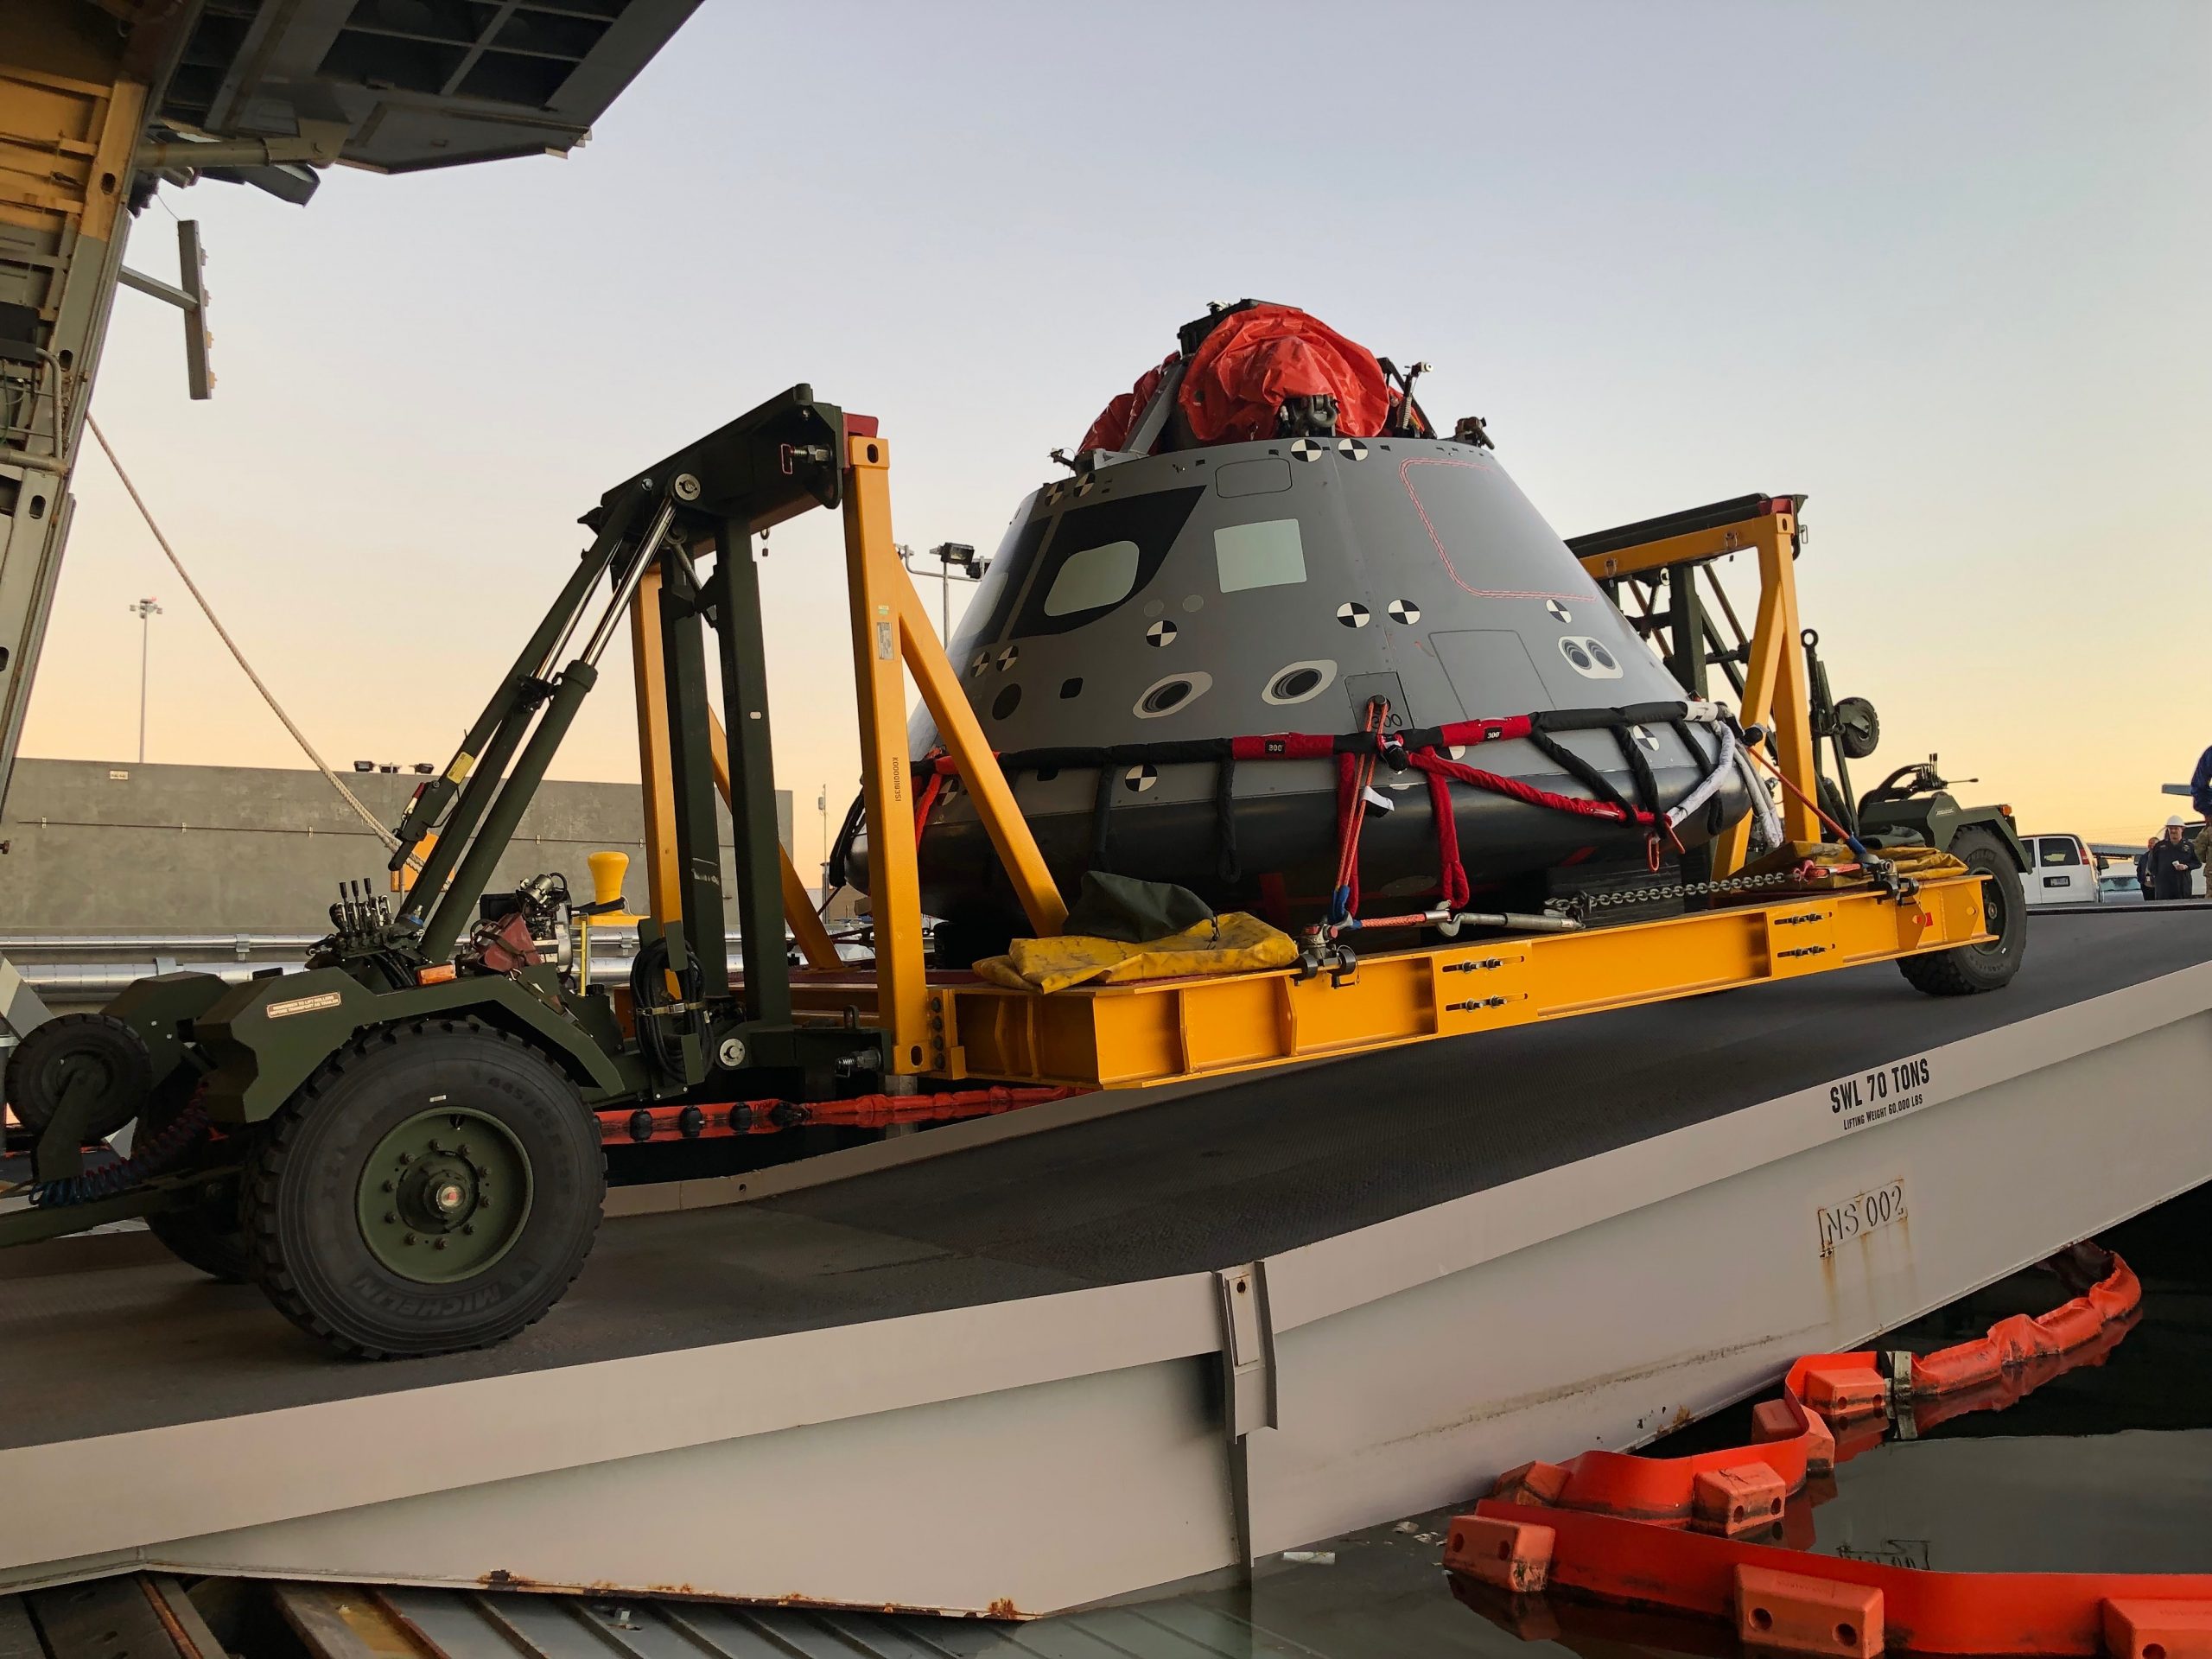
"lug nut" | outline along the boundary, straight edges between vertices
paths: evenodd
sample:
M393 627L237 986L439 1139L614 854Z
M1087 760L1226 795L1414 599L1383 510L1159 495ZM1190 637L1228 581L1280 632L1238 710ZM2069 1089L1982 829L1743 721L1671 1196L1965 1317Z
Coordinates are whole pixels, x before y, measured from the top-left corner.
M389 1179L382 1183L382 1191L388 1193L394 1192L396 1188L396 1183Z
M433 1249L436 1250L443 1250L446 1247L446 1240L441 1236L433 1242Z
M465 1224L461 1230L465 1236L473 1236L474 1230L473 1223Z
M384 1213L383 1220L386 1224L396 1224L397 1220L396 1213L389 1211Z
M398 1165L404 1167L410 1165L413 1162L413 1156L410 1154L404 1152L398 1154L397 1160Z
M410 1246L417 1242L416 1234L410 1232L404 1236L403 1243Z

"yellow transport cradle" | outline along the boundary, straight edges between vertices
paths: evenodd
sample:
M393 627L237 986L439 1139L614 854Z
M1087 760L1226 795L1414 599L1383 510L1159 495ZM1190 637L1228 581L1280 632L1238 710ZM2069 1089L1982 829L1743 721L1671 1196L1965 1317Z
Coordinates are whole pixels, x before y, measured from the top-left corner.
M888 442L873 435L846 438L845 543L865 799L872 835L868 893L875 964L842 964L786 858L785 912L806 966L793 975L793 1003L799 1018L878 1026L890 1032L893 1092L940 1081L1091 1088L1141 1087L1572 1016L1986 943L1981 874L1924 877L1895 895L1872 882L1640 922L1364 953L1349 970L1313 974L1296 968L1038 992L1009 989L960 972L927 971L914 838L881 830L913 822L912 762L906 741L906 673L910 673L1038 935L1058 932L1066 910L896 550L890 524ZM1785 839L1802 847L1824 840L1815 811L1817 766L1794 578L1796 501L1783 496L1733 523L1584 558L1592 575L1605 582L1742 552L1757 559L1761 599L1744 652L1741 721L1769 730ZM645 586L633 612L652 914L664 924L677 915L664 681L650 650L658 635L655 588ZM1748 827L1739 822L1715 844L1714 878L1741 873ZM718 741L715 772L727 799L728 761Z

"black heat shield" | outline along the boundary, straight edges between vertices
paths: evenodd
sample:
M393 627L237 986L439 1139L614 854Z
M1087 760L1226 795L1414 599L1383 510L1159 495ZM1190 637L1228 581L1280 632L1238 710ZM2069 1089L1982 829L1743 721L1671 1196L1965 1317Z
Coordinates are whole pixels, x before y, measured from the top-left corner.
M816 400L810 386L802 382L607 492L586 523L595 524L601 512L641 477L662 489L679 474L696 477L701 487L697 499L678 503L684 516L737 522L754 535L817 505L833 508L841 503L844 422L842 409Z

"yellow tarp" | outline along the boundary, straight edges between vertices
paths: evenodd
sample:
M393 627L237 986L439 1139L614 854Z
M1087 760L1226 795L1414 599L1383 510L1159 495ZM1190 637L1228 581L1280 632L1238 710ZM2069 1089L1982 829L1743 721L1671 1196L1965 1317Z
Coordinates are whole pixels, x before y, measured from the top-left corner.
M975 963L974 971L987 981L1009 988L1050 993L1087 982L1112 983L1191 976L1217 976L1287 966L1296 959L1297 949L1291 937L1246 912L1230 912L1174 935L1140 944L1078 936L1014 939L1007 954Z
M1967 874L1967 867L1956 857L1926 846L1912 845L1876 850L1876 855L1891 864L1898 875L1923 880L1937 880ZM1798 843L1770 852L1746 866L1745 874L1757 874L1792 868L1808 861L1822 867L1857 863L1857 855L1843 843ZM1865 886L1868 879L1861 871L1853 870L1847 874L1815 877L1791 885L1809 889Z

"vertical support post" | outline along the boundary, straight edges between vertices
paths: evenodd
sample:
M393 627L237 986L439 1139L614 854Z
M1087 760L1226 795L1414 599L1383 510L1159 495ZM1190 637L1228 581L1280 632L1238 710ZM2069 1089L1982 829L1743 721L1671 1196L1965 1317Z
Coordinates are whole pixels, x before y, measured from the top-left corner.
M709 698L702 617L704 601L691 573L689 553L671 549L661 554L661 618L668 717L665 729L670 752L681 911L688 924L683 934L690 958L697 966L700 994L712 997L725 993L728 978L720 838L708 735Z
M1696 565L1684 563L1667 568L1669 608L1669 668L1690 696L1703 699L1708 696L1708 672L1706 652L1706 625L1701 601L1696 587Z
M673 773L670 747L666 669L663 647L661 593L663 577L658 564L640 579L630 616L644 820L644 854L648 885L647 913L665 929L682 917L682 887L677 853Z
M1817 776L1794 578L1796 523L1793 512L1770 514L1756 535L1761 589L1745 681L1741 718L1746 725L1770 725L1773 730L1777 765L1783 775L1809 800L1815 798ZM1784 789L1781 806L1784 837L1792 842L1817 841L1823 838L1816 815L1790 789ZM1741 869L1745 860L1750 819L1731 825L1719 837L1714 857L1715 874L1725 877Z
M1771 645L1777 658L1771 710L1780 771L1790 785L1781 804L1785 835L1792 841L1824 841L1827 836L1809 803L1818 798L1818 757L1810 727L1810 696L1794 573L1796 537L1795 514L1777 514L1759 550L1763 586L1779 593L1778 632Z
M809 968L828 969L841 965L836 947L787 852L779 842L779 875L785 916ZM709 741L717 787L726 804L734 801L727 737L720 719L709 710Z
M88 28L60 9L16 7L0 30L0 147L11 159L0 171L0 296L27 328L33 357L0 362L0 808L4 804L73 512L73 474L122 265L135 148L143 128L148 87L128 75L130 26L112 20L107 30ZM0 977L16 988L0 1001L0 1034L24 1035L47 1016L42 1004L0 957Z
M912 588L899 562L891 527L886 440L850 434L846 436L844 514L848 583L865 807L870 832L869 901L874 927L879 1023L885 1033L890 1076L911 1076L927 1069L931 1056L910 756L906 743L900 596L912 601Z
M1232 1516L1243 1562L1248 1571L1256 1561L1253 1533L1249 1456L1251 1438L1257 1431L1279 1425L1274 1332L1269 1306L1264 1261L1256 1261L1215 1273L1221 1318L1222 1392Z
M748 1018L775 1026L788 1025L791 1018L791 978L784 935L785 859L778 831L764 633L758 574L747 524L725 519L717 530L718 565L709 584L708 601L715 619L726 720L726 795L730 809L744 978L744 1003Z

